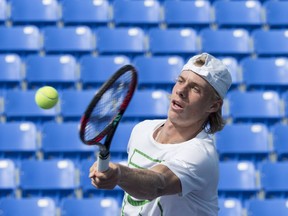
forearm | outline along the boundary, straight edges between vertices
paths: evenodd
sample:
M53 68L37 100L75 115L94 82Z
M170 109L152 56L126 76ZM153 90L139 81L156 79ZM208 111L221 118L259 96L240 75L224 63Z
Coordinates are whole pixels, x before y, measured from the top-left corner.
M146 169L135 169L131 168L121 165L119 165L120 174L119 178L118 185L129 194L134 197L138 199L146 199L150 200L154 199L159 196L163 195L164 190L166 186L166 180L164 175L155 171Z

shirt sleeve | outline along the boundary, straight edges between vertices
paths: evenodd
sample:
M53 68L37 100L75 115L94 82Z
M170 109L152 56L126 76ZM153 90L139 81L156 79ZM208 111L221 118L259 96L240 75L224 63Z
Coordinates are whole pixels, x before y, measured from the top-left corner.
M204 189L209 183L209 181L218 181L218 160L215 155L215 153L211 152L203 147L201 145L193 145L192 147L186 148L180 151L170 160L162 162L162 164L166 166L180 179L182 188L182 192L181 196L184 196L189 193L193 191L200 191Z

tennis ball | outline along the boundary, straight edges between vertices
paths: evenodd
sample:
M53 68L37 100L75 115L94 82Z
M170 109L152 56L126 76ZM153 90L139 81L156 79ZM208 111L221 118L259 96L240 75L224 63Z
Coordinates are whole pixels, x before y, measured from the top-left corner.
M58 101L58 93L56 89L52 87L48 86L45 86L38 89L35 95L35 101L38 106L43 109L49 109L55 106Z

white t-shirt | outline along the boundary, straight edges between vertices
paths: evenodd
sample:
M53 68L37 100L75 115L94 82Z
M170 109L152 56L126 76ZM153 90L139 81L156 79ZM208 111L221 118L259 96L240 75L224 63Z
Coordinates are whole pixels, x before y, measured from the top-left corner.
M138 200L125 193L122 205L121 215L130 216L178 216L214 216L218 215L218 198L217 194L218 176L218 155L211 137L203 130L194 138L185 142L177 144L161 144L155 141L153 137L154 131L159 127L164 124L165 120L146 120L136 125L132 131L128 146L128 166L132 168L150 168L160 163L166 166L180 179L182 187L182 193L173 195L162 196L152 201L144 200Z

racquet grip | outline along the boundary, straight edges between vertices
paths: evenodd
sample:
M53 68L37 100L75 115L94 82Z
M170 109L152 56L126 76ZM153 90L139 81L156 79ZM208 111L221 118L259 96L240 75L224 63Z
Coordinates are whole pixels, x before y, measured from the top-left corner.
M109 168L110 155L111 154L107 155L107 157L103 158L98 152L97 155L97 171L102 172L107 171Z

